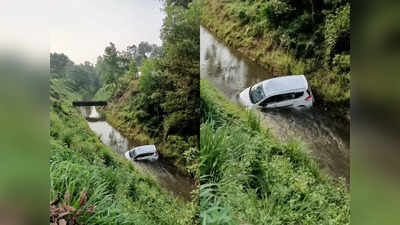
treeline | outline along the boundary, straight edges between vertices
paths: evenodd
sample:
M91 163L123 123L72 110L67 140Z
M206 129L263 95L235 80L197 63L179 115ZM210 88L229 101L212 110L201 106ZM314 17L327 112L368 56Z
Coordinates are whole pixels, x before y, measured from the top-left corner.
M350 0L319 1L313 0L252 0L248 1L234 0L223 1L209 0L204 0L202 18L202 24L212 31L215 35L229 46L236 49L254 61L272 71L277 75L296 74L304 74L308 77L317 98L317 103L324 108L331 108L342 116L348 116L349 111L350 87Z
M106 48L103 56L99 57L97 64L103 85L96 95L94 99L109 99L113 102L106 111L109 121L127 134L140 131L151 138L160 148L161 154L172 161L177 167L194 175L196 174L196 166L198 150L199 116L199 54L200 36L199 32L200 20L199 1L174 1L168 0L163 3L166 14L161 32L162 46L158 48L148 48L140 62L136 60L127 60L127 56L136 55L131 50L141 51L140 44L137 49L128 47L126 51L120 52L116 51L115 46L111 45ZM148 138L140 142L149 142ZM134 135L137 138L144 135Z
M94 65L87 61L82 64L77 65L72 61L66 55L62 53L50 53L50 79L58 79L65 80L64 84L68 86L73 91L78 93L85 98L89 98L94 95L101 86L101 82L97 73Z
M93 97L101 87L111 84L115 90L118 84L123 83L118 81L137 77L138 73L138 66L142 65L143 61L149 58L161 57L161 48L155 44L151 44L142 40L137 46L133 44L127 47L126 50L118 51L114 43L110 42L110 45L105 48L104 55L98 57L95 65L88 61L80 64L75 64L68 56L63 53L50 53L50 79L62 79L66 81L65 84L73 90L83 96L83 98L88 99Z

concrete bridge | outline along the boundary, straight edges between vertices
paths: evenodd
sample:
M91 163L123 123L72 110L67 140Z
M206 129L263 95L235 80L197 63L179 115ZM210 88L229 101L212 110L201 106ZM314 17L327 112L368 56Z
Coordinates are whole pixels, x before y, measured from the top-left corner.
M73 106L106 106L107 104L107 102L105 101L73 101Z

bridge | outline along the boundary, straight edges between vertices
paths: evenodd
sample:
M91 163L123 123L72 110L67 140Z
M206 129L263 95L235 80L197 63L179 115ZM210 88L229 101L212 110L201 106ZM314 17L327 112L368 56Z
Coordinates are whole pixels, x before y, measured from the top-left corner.
M105 101L73 101L73 106L106 106L107 104L107 102Z

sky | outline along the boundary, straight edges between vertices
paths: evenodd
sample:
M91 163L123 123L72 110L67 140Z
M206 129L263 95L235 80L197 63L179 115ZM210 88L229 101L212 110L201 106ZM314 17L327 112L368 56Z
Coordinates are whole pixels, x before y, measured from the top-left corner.
M165 14L162 10L162 2L158 0L69 0L67 1L54 1L55 7L51 7L50 34L50 52L64 53L74 62L77 64L87 61L95 63L98 56L102 55L106 46L111 42L115 44L118 50L125 50L127 46L133 44L137 45L142 41L146 41L152 44L161 45L160 35L160 31Z

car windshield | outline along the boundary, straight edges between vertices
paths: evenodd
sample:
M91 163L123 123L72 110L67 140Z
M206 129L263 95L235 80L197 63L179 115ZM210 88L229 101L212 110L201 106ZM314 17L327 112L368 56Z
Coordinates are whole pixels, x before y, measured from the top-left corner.
M265 94L263 90L262 85L258 85L257 87L251 87L249 93L250 99L253 104L255 104L259 102L260 101L265 98Z

